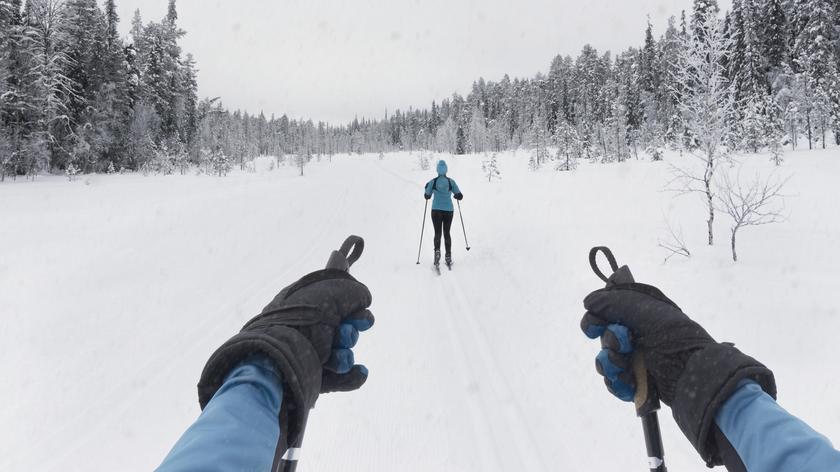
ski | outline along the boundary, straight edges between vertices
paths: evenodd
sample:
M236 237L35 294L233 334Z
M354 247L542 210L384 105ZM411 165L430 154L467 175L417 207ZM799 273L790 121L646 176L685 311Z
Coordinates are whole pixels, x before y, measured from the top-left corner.
M432 269L440 276L441 274L440 266L439 264L437 265L433 265Z

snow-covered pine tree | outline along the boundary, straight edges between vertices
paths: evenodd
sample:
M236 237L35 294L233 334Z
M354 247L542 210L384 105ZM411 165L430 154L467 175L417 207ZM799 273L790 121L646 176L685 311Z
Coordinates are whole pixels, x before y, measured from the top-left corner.
M603 92L607 75L603 64L598 56L598 51L589 45L585 45L575 63L573 83L575 96L573 111L578 129L587 158L593 158L600 153L596 144L596 127L600 123L599 118L601 105L599 98Z
M529 131L529 143L531 150L529 164L529 168L534 171L539 169L550 159L550 155L548 151L548 140L545 119L542 113L538 112Z
M534 154L534 153L533 149L529 156L528 166L530 170L535 172L539 170L540 166L537 162L537 158Z
M795 151L798 146L798 139L803 127L803 121L802 114L799 107L803 101L801 97L805 94L802 89L805 85L801 75L795 74L789 63L785 63L781 72L777 74L773 84L773 88L775 92L774 101L778 106L783 124L784 133L787 135L786 140Z
M771 137L765 134L767 130L776 128L778 117L772 106L768 107L768 103L772 102L768 80L768 60L762 56L765 47L761 44L762 32L762 10L754 0L738 0L733 4L734 30L732 59L729 63L736 109L734 120L737 124L738 137L731 140L733 145L755 153L770 144L770 140L778 138L778 133L774 131Z
M602 162L623 162L627 156L627 150L628 112L626 104L627 100L627 91L623 84L618 82L619 77L612 76L607 82L605 89L605 103L607 107L607 113L602 128L602 145L604 154Z
M144 31L145 27L142 18L141 12L139 9L135 9L132 19L131 25L130 34L134 48L138 53L143 49L145 36L144 35Z
M661 54L661 48L654 39L652 26L648 17L648 23L645 35L645 42L640 54L639 60L638 85L639 103L641 119L638 128L642 145L648 147L653 143L657 146L661 146L662 126L662 117L667 108L666 100L667 96L662 89L663 84Z
M759 8L758 29L760 39L759 44L763 46L762 54L766 61L767 70L770 75L768 83L773 84L776 75L781 72L784 65L788 58L788 23L782 0L766 0L763 7Z
M486 151L488 147L488 133L484 115L480 106L475 106L472 111L470 122L469 149L471 153L481 153Z
M175 169L177 169L181 175L186 175L186 174L190 167L190 156L186 146L179 142L176 142L170 149L170 159Z
M176 6L176 0L169 0L168 5L166 20L169 24L175 25L176 21L177 21L178 17Z
M188 53L182 62L179 72L179 78L181 86L181 94L183 102L183 108L180 114L178 127L180 131L180 137L186 148L188 155L194 155L197 151L197 136L199 123L198 110L198 86L196 64L194 57L191 53ZM260 154L268 154L268 145L264 145L264 151ZM261 120L265 122L264 115Z
M100 150L97 167L100 171L106 163L118 162L120 167L127 165L126 144L129 123L131 119L131 108L135 87L130 74L130 68L125 46L118 32L119 18L114 0L106 0L104 14L104 33L101 56L103 82L94 98L93 106L99 113L102 140L99 144Z
M482 161L482 170L487 178L488 178L488 182L492 182L493 179L501 180L501 173L498 166L498 158L497 153L493 152L489 158Z
M143 101L154 107L159 120L159 127L154 137L155 143L181 136L180 126L184 121L186 95L184 73L181 61L181 49L177 41L186 33L176 25L177 15L174 2L170 1L168 15L159 23L150 23L142 28L139 40L135 39L141 73L141 93ZM141 25L135 24L131 34Z
M650 95L655 95L659 87L660 78L659 65L659 51L653 35L653 29L649 16L645 33L645 38L644 45L640 53L639 72L640 91Z
M109 26L106 18L95 0L67 0L67 36L69 64L68 76L75 84L75 97L68 103L70 118L77 140L85 140L87 150L84 156L77 156L76 163L84 172L104 169L104 158L99 166L99 161L111 150L118 136L115 136L113 126L122 116L116 116L112 109L115 104L105 94L113 88L111 73L115 73L115 65L108 64L108 60L118 60L112 56L107 43Z
M679 54L682 41L680 32L676 25L676 17L671 17L664 35L660 43L660 53L663 70L662 76L663 82L660 91L662 109L660 115L663 121L661 127L662 131L661 135L664 142L676 147L684 134L681 114L679 108L680 97L686 84L678 82Z
M11 130L6 117L6 102L12 97L10 80L12 76L10 64L14 39L14 31L17 25L14 7L5 1L0 1L0 182L4 181L7 173L11 172L13 149L11 142Z
M468 148L467 136L468 120L468 115L465 100L459 94L455 93L451 101L453 123L454 129L454 154L458 155L462 155L466 153Z
M777 139L770 143L771 162L773 162L776 167L780 167L784 161L785 150L781 140Z
M67 12L64 0L28 0L26 4L26 12L24 35L22 39L22 46L28 59L25 74L21 77L30 91L26 95L32 98L34 130L28 141L31 158L27 164L26 174L33 175L40 171L50 171L67 156L71 147L72 130L68 105L76 96L77 85L67 74L71 63L67 49Z
M214 173L220 177L226 176L232 169L232 164L222 148L217 148L211 152L211 165ZM301 168L301 175L303 175L303 171Z
M576 169L578 165L578 160L582 155L582 144L579 136L577 130L566 121L563 121L558 124L554 137L554 141L557 148L557 153L556 158L557 164L555 169L558 171L572 171Z
M624 147L627 148L627 153L631 152L638 159L638 149L641 144L642 129L645 118L644 106L642 102L640 84L640 64L642 52L632 48L620 56L616 66L616 72L620 89L619 97L623 99L625 120L624 118L625 138Z
M641 129L644 118L643 110L641 101L640 76L639 72L642 53L635 48L631 48L617 57L613 68L610 83L613 90L610 98L606 99L610 111L608 120L612 126L611 135L613 154L616 159L621 162L628 158L631 153L638 158L638 149L640 145Z
M153 137L159 126L158 124L159 118L152 107L141 101L135 104L133 108L128 126L125 146L128 155L126 162L128 167L134 169L140 169L149 161L154 157L155 142Z
M744 59L745 45L743 5L743 0L733 0L732 5L732 10L727 12L724 21L724 36L731 44L731 48L727 55L723 58L724 65L728 80L737 86L737 77L744 63Z
M813 140L814 128L822 134L822 146L825 147L825 133L831 120L840 124L840 76L834 47L837 34L834 25L834 6L831 0L797 0L794 19L795 37L792 55L795 71L803 75L807 84L804 99L808 104L806 112L806 123L809 139L809 147L813 149Z
M72 160L67 163L65 170L65 174L70 182L74 181L77 175L82 172L73 164Z
M765 135L768 117L766 107L766 99L761 99L753 95L741 104L741 108L739 115L738 137L740 142L740 147L748 151L755 153L769 144L768 136Z
M298 151L295 155L295 166L299 169L301 178L303 177L306 166L311 162L312 156L310 150L304 150L302 151Z
M691 19L691 29L692 33L697 40L701 42L705 40L704 36L707 30L706 27L706 20L709 15L714 15L716 18L719 13L719 6L716 0L694 0Z

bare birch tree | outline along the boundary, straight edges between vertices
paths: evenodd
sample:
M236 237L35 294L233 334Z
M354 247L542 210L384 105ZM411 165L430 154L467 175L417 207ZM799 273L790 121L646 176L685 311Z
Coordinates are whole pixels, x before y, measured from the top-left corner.
M728 131L727 118L733 113L733 100L731 85L727 79L724 64L732 41L725 34L722 22L713 12L706 13L697 27L703 29L703 34L690 35L682 40L674 81L681 87L679 105L684 126L691 137L692 144L691 155L700 161L700 166L672 165L673 178L672 189L684 193L701 193L708 208L708 244L714 245L715 197L713 182L719 163L728 157L728 151L724 144Z
M739 174L733 179L728 174L724 174L718 185L718 193L716 198L722 211L729 215L732 220L731 233L731 248L733 261L738 262L738 256L736 246L736 240L739 230L746 227L772 224L784 220L784 197L781 192L788 179L780 180L772 176L765 178L757 176L747 184L743 183Z

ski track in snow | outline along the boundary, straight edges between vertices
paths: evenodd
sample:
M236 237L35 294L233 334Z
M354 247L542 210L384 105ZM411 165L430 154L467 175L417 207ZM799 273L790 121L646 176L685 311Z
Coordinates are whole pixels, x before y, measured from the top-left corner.
M533 446L534 437L511 389L504 371L494 357L491 345L480 323L476 321L466 294L475 292L465 292L459 282L441 281L443 298L443 302L446 306L445 317L449 323L450 331L464 355L466 368L464 379L469 381L468 388L469 393L477 397L481 405L481 414L483 421L497 424L483 428L492 438L497 460L495 462L501 470L518 470L541 471L546 470L539 453ZM482 467L485 471L493 467Z
M611 399L591 365L599 347L578 332L582 296L600 285L585 261L590 246L608 243L641 280L655 282L722 340L731 340L776 370L782 404L832 439L840 442L840 409L835 402L840 386L809 359L837 357L838 308L819 294L836 289L834 269L840 262L840 221L834 212L840 203L832 178L840 169L832 150L791 155L781 171L795 173L790 223L745 231L741 238L742 263L732 266L725 247L705 248L702 208L691 198L674 202L659 190L668 177L665 165L645 162L583 166L574 174L530 173L523 153L501 155L503 181L488 184L481 174L479 157L448 157L451 174L465 191L464 216L473 251L464 251L461 221L457 214L452 228L455 268L438 276L430 269L433 231L427 220L420 267L414 264L423 208L422 187L434 174L416 169L416 155L344 157L310 165L302 179L292 167L252 174L236 173L225 179L194 177L93 176L89 185L56 178L0 186L0 239L15 251L0 253L0 372L13 381L0 391L0 471L140 471L153 469L199 412L194 385L208 356L287 284L321 266L349 233L366 237L366 253L351 272L372 289L377 326L361 338L355 357L372 371L362 392L322 396L311 416L300 471L453 471L644 470L646 463L640 426L630 406ZM676 206L695 258L664 265L655 240L663 236L662 213ZM660 414L668 464L672 470L706 470L665 410ZM804 329L803 312L823 329ZM763 156L753 162L754 168L771 169ZM718 239L726 239L725 223L718 224Z

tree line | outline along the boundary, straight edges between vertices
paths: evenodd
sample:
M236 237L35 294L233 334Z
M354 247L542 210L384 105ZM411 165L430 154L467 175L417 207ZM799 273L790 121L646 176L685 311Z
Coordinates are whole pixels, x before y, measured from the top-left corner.
M644 152L656 157L664 147L696 147L698 139L686 125L679 104L694 84L680 81L679 58L683 48L704 34L700 24L708 12L719 14L717 0L694 0L692 11L670 19L664 32L657 38L649 21L640 45L614 55L586 45L576 57L557 55L546 72L527 79L504 77L497 81L476 80L466 97L457 93L426 108L399 110L378 118L361 118L342 125L227 110L218 98L197 99L196 62L178 46L185 32L178 27L175 0L170 0L168 13L161 21L144 23L138 11L133 17L130 38L120 39L114 0L107 0L101 9L95 0L11 0L0 1L0 176L62 171L97 172L124 169L170 172L203 162L220 170L258 155L299 156L423 149L459 154L525 148L561 147L563 155L615 161ZM733 106L727 120L725 143L729 148L755 152L781 145L823 147L833 137L840 141L840 3L832 0L735 0L722 19L727 48L721 58L727 95Z
M426 108L399 110L378 119L357 119L341 126L271 117L236 114L230 117L236 140L249 149L238 154L316 154L340 152L358 153L421 149L458 154L508 150L523 146L537 150L553 147L565 161L571 156L605 160L620 160L644 152L656 159L665 147L694 149L701 145L680 106L697 85L686 80L682 55L695 44L704 40L704 23L709 15L721 16L717 0L694 0L692 11L670 18L664 32L657 38L649 21L640 45L614 55L586 45L576 57L557 55L546 72L525 79L505 77L498 81L476 80L466 97L457 93ZM729 150L778 152L778 147L824 147L832 138L840 145L840 2L829 0L734 0L731 9L722 16L721 86L728 102L723 141ZM533 166L550 157L547 150L536 153Z
M371 124L366 135L372 139L387 138L378 146L403 149L420 147L459 154L510 149L522 146L538 148L548 145L573 150L581 157L620 160L644 150L655 157L663 146L694 148L698 145L679 105L696 84L685 82L680 57L686 48L703 39L706 14L720 14L716 0L695 0L692 11L670 19L664 33L657 39L649 22L640 47L631 47L615 56L586 45L577 57L559 55L553 59L547 74L541 73L530 79L510 79L507 75L497 82L478 79L466 97L457 94L427 109L399 113L381 122ZM723 140L729 149L756 152L779 145L825 147L832 135L840 145L840 2L829 0L733 0L732 9L723 16L722 86L731 105Z
M178 28L175 1L170 1L167 16L159 22L143 23L138 10L132 22L131 41L128 45L118 34L118 17L114 0L106 0L103 10L95 0L26 0L0 0L0 134L0 174L17 176L65 170L69 172L90 172L120 169L140 169L162 149L174 155L188 152L195 146L198 127L196 70L192 55L183 55L178 41L185 33Z

